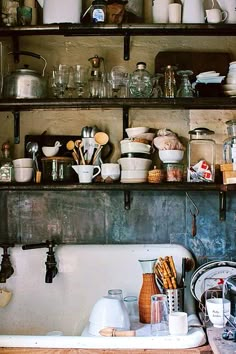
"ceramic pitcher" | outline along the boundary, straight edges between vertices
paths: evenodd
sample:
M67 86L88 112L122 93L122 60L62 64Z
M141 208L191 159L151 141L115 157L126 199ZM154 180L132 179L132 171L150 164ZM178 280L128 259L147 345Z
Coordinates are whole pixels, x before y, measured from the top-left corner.
M236 23L236 0L218 0L218 4L220 5L221 9L227 12L228 13L227 20L226 18L225 23Z
M172 0L153 0L152 11L153 23L168 23L169 21L168 6L169 4L175 2Z
M183 13L182 22L185 23L204 23L205 21L204 14L204 10L203 1L205 0L181 0L183 5Z

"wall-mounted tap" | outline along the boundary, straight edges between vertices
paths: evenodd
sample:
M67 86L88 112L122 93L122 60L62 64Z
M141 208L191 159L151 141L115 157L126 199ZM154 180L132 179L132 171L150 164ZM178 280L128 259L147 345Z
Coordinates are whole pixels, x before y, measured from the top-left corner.
M23 245L22 248L24 250L29 250L39 248L48 248L47 257L45 264L46 265L46 269L45 282L47 283L51 283L53 282L53 278L57 275L58 272L57 265L55 258L55 254L53 249L56 245L55 241L48 241L48 240L44 243L35 244L27 245Z
M11 276L14 272L14 270L11 264L10 258L10 254L8 254L8 248L10 247L14 247L14 244L12 243L0 243L0 247L4 248L3 249L3 252L1 265L0 276L0 283L6 283L6 280L11 277Z

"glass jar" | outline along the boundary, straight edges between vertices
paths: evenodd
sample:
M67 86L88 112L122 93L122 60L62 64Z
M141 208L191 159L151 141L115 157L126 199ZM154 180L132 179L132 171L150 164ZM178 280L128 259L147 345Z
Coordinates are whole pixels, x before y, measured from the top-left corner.
M104 0L94 0L92 3L90 12L91 14L91 19L92 23L105 23L106 21L106 1Z
M20 1L18 0L2 0L1 9L1 22L3 26L13 26L17 25L17 9L19 6Z
M10 144L7 140L2 146L2 157L0 160L0 182L12 182L14 179L14 172L12 159L10 155Z
M197 128L189 131L190 136L190 140L188 146L188 167L187 182L214 182L215 178L215 141L207 137L215 132L206 128Z
M176 85L175 72L176 68L175 66L167 65L165 69L164 76L164 97L169 98L174 98L176 95Z
M236 119L233 119L226 122L227 128L228 137L224 140L223 147L223 155L224 163L235 163L236 161Z
M182 182L183 180L183 164L177 163L165 163L164 165L164 169L167 183L168 182Z
M131 97L144 98L148 98L152 96L153 87L151 74L146 70L146 63L144 62L138 62L136 65L136 69L130 76L130 81L129 86Z

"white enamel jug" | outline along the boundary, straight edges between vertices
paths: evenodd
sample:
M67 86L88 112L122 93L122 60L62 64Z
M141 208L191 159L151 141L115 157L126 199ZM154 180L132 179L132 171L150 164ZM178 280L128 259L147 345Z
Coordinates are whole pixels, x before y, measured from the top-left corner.
M225 23L236 23L236 0L218 0L218 4L220 5L220 8L228 13L227 20L226 18Z
M153 0L152 11L153 23L168 23L169 21L169 11L168 6L169 4L175 2L172 0Z
M37 0L40 5L43 9L43 24L62 23L80 23L80 19L82 10L82 0Z
M203 0L181 0L183 5L183 11L182 22L185 23L204 23L205 21L204 11Z

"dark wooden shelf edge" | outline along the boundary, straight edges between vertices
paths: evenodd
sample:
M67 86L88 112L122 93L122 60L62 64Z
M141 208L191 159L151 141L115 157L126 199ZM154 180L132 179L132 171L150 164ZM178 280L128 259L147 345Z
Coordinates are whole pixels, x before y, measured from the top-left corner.
M219 191L236 190L236 185L231 185L230 190L223 185L214 183L187 183L169 182L167 183L154 184L144 183L111 183L113 184L101 183L84 184L74 183L69 184L61 183L42 184L28 183L0 183L0 190L17 191L71 191L82 190L89 191L87 190L108 191L178 191L182 192L187 191Z
M157 35L155 36L164 35L169 35L173 36L180 35L209 35L213 36L217 35L227 35L236 36L236 25L232 24L157 24L138 24L132 23L128 24L124 23L120 25L104 24L106 25L78 24L68 24L57 24L47 25L27 26L5 27L0 27L0 36L11 36L34 35L53 35L76 36L123 36L127 35L134 36L143 35L141 36Z
M197 98L151 98L147 99L137 98L127 98L115 99L111 98L95 99L88 98L78 99L47 99L0 99L0 111L26 111L46 109L86 109L99 108L103 109L122 108L137 108L150 109L154 108L165 109L231 109L236 108L236 97L201 97Z

